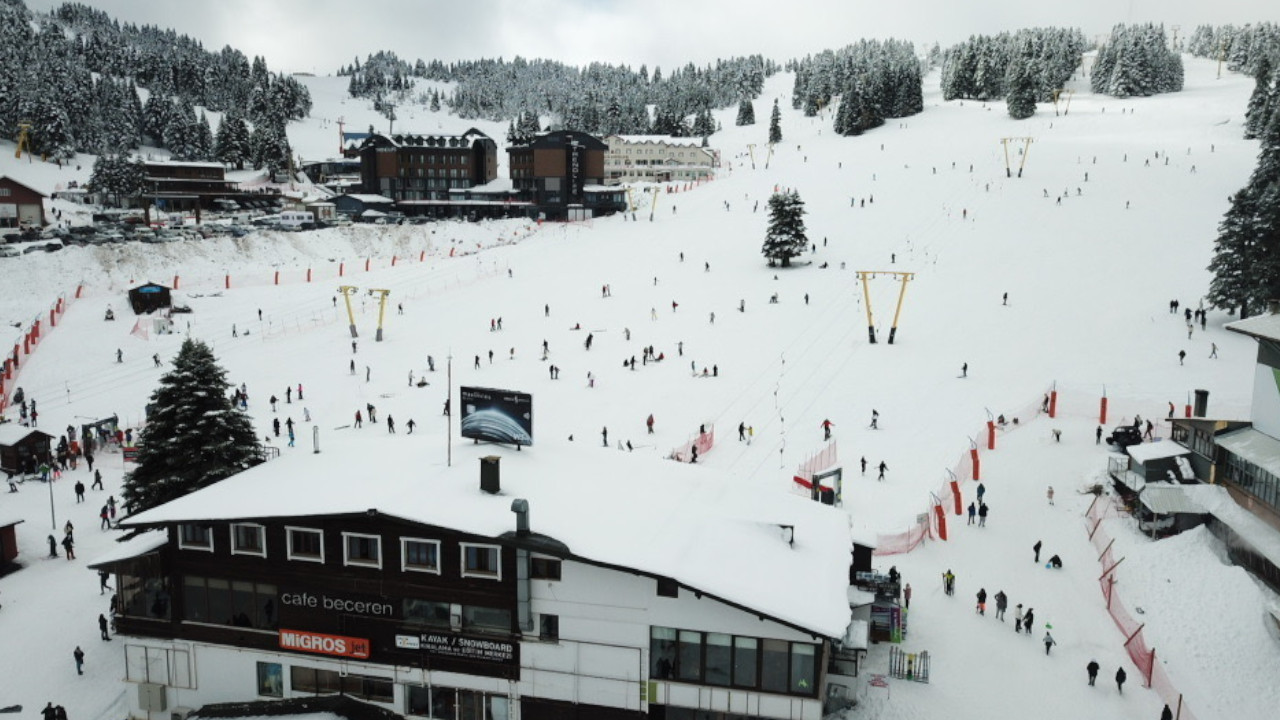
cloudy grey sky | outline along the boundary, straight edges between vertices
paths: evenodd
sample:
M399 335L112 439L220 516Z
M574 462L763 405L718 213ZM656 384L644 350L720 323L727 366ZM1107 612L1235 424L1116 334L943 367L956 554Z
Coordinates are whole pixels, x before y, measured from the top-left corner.
M340 65L379 50L390 50L407 60L543 57L578 65L594 61L668 67L689 63L704 64L719 57L759 53L778 61L844 45L862 38L902 37L921 46L936 41L945 46L969 36L1035 26L1079 26L1090 38L1121 22L1162 22L1168 27L1180 24L1183 37L1196 25L1280 21L1280 3L1275 0L835 0L471 0L440 2L436 0L79 0L122 21L166 27L195 38L213 50L229 44L251 56L264 55L273 71L331 73ZM28 7L43 11L61 4L61 0L26 0Z

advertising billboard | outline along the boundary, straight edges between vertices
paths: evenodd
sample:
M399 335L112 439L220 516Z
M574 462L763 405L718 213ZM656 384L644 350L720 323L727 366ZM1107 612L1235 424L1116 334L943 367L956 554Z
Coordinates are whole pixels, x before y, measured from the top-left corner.
M459 395L461 411L460 425L462 437L518 446L528 446L532 444L532 395L516 391L470 387L461 387Z

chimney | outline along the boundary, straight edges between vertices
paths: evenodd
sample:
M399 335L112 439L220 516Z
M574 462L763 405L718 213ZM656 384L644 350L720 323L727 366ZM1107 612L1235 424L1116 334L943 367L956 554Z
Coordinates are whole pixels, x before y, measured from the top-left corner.
M526 549L518 546L516 552L516 579L518 624L522 632L532 632L534 628L533 616L531 607L530 552ZM512 502L511 509L516 515L517 528L516 533L518 537L527 538L530 534L528 515L529 513L528 500L517 498Z
M1194 391L1193 417L1206 417L1207 411L1207 407L1209 392L1206 390L1198 389Z
M511 505L511 509L516 515L517 536L521 537L525 537L530 534L529 515L529 510L528 501L524 499L515 499Z
M481 472L480 487L482 491L491 494L498 494L500 491L500 469L499 464L500 460L500 456L487 456L481 458Z

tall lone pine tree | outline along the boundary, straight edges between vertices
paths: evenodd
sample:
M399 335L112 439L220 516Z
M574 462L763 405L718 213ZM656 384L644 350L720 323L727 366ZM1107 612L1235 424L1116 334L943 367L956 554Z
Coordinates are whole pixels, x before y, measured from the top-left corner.
M224 370L217 363L208 345L188 338L172 363L174 368L160 379L160 385L152 395L147 426L142 430L136 468L126 476L123 492L124 505L130 513L141 512L215 483L261 462L261 449L247 415L234 408Z
M781 117L778 102L775 98L772 110L768 134L768 141L771 145L782 141L782 134L780 126L780 121Z
M1280 297L1280 113L1273 113L1261 136L1261 149L1257 165L1246 186L1231 197L1231 204L1222 221L1209 269L1213 275L1207 298L1214 307L1231 310L1239 308L1241 318L1247 317L1254 308L1264 307L1267 301Z
M771 267L779 264L783 267L789 267L791 258L801 255L809 244L803 219L805 213L803 201L794 190L773 194L769 200L770 221L762 251Z
M736 126L755 125L754 109L750 99L744 98L739 104L736 120Z

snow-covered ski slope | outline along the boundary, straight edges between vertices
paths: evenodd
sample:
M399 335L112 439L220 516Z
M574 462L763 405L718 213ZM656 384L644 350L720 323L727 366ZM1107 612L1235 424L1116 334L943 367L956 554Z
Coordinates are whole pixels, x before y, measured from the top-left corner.
M1110 679L1125 656L1095 579L1101 572L1081 519L1091 497L1078 492L1104 474L1108 453L1093 442L1100 396L1110 399L1110 426L1135 415L1162 419L1171 400L1180 411L1192 389L1207 388L1213 417L1246 417L1256 344L1221 329L1231 318L1215 310L1191 335L1167 303L1198 306L1219 218L1253 167L1257 144L1239 139L1251 80L1187 57L1186 90L1173 95L1122 100L1092 95L1079 78L1066 116L1043 104L1029 121L1011 121L1001 103L943 102L930 75L923 113L852 139L834 136L827 118L806 118L789 108L791 76L774 76L755 106L760 119L780 97L784 140L768 154L767 123L734 128L735 108L716 113L725 129L710 139L725 161L718 179L686 192L658 195L652 222L645 195L635 217L537 227L521 221L352 229L153 246L78 248L0 260L0 318L25 324L82 281L86 289L22 369L19 382L39 403L42 428L113 414L134 425L160 373L149 357L173 355L182 336L135 337L123 292L131 282L182 280L180 294L195 310L178 327L211 343L233 382L247 384L258 429L270 434L269 396L301 382L326 453L359 453L368 458L366 477L315 478L348 493L381 473L445 473L444 366L452 354L454 384L512 388L535 395L535 446L525 450L553 483L558 459L599 452L602 426L661 474L666 455L705 424L714 424L717 446L698 460L703 470L784 495L797 465L823 448L820 422L830 418L845 475L844 503L860 536L892 535L910 527L994 413L1020 419L981 460L991 515L982 530L950 515L950 540L877 561L883 571L894 563L914 589L906 650L931 652L933 682L868 689L862 718L1155 718L1163 704L1133 669L1122 697ZM1197 718L1265 718L1280 702L1274 676L1280 653L1263 620L1273 597L1232 566L1204 531L1151 545L1118 520L1107 522L1120 558L1118 593L1147 626L1143 633ZM19 651L0 654L0 705L62 703L74 718L115 717L124 687L121 643L98 641L94 618L106 607L84 562L109 548L116 534L97 530L101 491L77 506L67 479L53 486L57 518L76 522L80 560L42 560L50 500L44 485L0 497L0 516L15 516L26 569L0 579L0 638ZM774 187L800 191L814 251L791 269L768 268L759 253ZM331 119L371 112L343 95L341 78L305 78L316 98L315 122L290 132L303 157L331 156L337 141ZM359 352L353 357L344 315L332 305L341 264L345 282L358 287ZM504 127L418 111L405 130L460 131L474 125L502 140ZM396 418L401 433L342 429L367 402ZM1007 623L973 613L978 588L1011 596ZM1021 178L1006 178L1003 138L1033 138ZM384 443L417 444L421 460L411 469L378 462ZM473 474L476 457L496 450L455 439L452 472ZM377 313L365 288L391 289L384 343L373 342ZM1036 636L1014 636L1010 624L1016 603L1036 608ZM869 284L879 343L870 345L859 270L881 272ZM886 271L911 272L894 345L886 342L901 287ZM1036 539L1066 562L1056 573L1031 562ZM0 153L0 174L55 172ZM1061 411L1053 421L1034 412L1055 382ZM118 489L123 467L118 456L101 458L109 488ZM437 362L428 387L410 389L407 374L424 375L427 354ZM86 677L76 678L70 651L79 643L89 654ZM956 597L943 596L939 575L950 567L959 577ZM1086 687L1084 666L1093 657L1104 667L1097 688ZM1046 621L1059 644L1047 658L1040 643ZM310 427L305 426L289 454L310 452ZM886 649L876 646L868 670L884 672ZM657 365L638 363L648 345L667 358ZM740 421L755 428L751 445L736 441ZM761 594L771 593L767 569L758 578ZM883 460L890 468L883 483L872 469ZM297 404L280 413L302 421ZM1010 141L1014 172L1023 159ZM713 365L719 377L692 377ZM102 322L108 304L120 319Z

